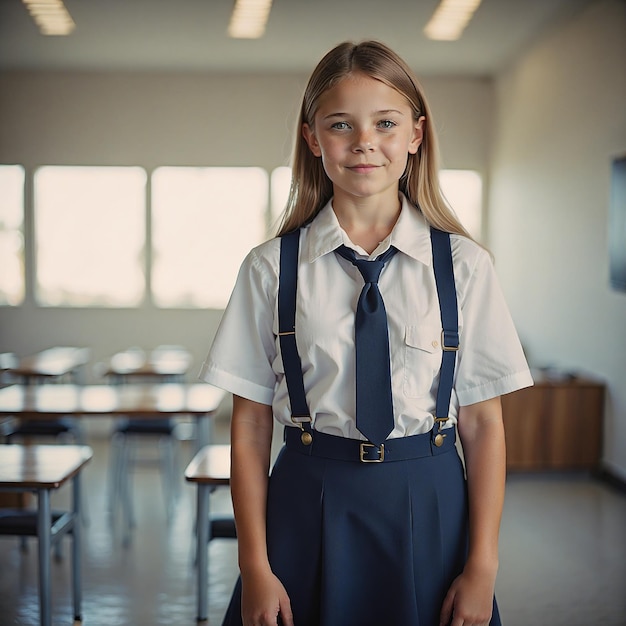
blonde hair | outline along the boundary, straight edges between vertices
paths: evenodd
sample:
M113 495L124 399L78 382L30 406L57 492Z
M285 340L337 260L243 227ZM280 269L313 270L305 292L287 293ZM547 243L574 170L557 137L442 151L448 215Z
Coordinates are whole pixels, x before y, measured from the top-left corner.
M302 135L303 124L313 125L320 97L343 79L355 73L361 73L380 81L402 94L411 106L415 121L424 115L423 138L416 154L409 154L406 169L399 182L399 188L409 201L420 209L426 220L437 229L472 238L461 224L441 192L438 176L439 168L439 149L432 116L421 86L415 75L409 67L398 55L385 45L376 41L364 41L357 44L350 42L341 43L324 56L312 73L305 90L296 130L296 136L292 164L292 175L290 191L278 234L281 235L295 230L313 219L333 195L332 183L324 171L321 159L313 155Z

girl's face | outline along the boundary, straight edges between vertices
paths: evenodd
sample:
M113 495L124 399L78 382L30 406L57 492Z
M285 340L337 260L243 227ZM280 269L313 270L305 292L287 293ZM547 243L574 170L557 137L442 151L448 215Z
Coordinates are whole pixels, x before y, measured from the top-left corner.
M312 125L304 124L303 135L312 153L317 157L321 157L325 171L333 184L335 196L346 195L355 198L386 197L397 199L399 179L404 172L409 154L415 154L422 140L424 116L416 121L413 117L411 108L406 98L394 89L379 81L361 73L347 77L323 94Z

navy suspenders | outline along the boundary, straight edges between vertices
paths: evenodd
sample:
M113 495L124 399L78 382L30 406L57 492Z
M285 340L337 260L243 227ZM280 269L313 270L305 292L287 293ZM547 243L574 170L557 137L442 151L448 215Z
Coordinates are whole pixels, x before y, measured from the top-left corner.
M433 266L440 308L442 327L441 347L443 352L438 391L436 401L435 424L439 427L432 432L441 430L442 425L448 420L449 409L452 390L454 382L454 374L456 359L456 353L459 348L458 317L458 310L451 249L450 234L431 227L431 238L433 254ZM437 436L442 436L438 433L433 435L437 444Z
M292 421L302 429L301 442L308 446L312 440L311 418L305 395L301 362L297 348L295 332L298 257L300 230L296 230L281 237L280 264L278 299L279 339L292 414ZM445 434L440 433L442 426L448 419L456 359L459 343L457 301L449 233L431 228L431 238L433 253L433 263L441 314L442 330L441 344L443 352L435 414L435 426L432 431L433 444L438 447L442 445Z
M304 388L301 362L296 343L295 330L297 285L298 257L300 229L281 237L280 264L278 300L279 336L283 364L290 402L292 421L303 429L302 443L311 442L311 419Z

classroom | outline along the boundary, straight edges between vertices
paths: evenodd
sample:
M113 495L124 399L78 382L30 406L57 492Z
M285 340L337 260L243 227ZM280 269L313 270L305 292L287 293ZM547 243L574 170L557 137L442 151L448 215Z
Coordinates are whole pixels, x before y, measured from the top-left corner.
M626 608L626 268L614 266L626 262L626 3L622 0L482 0L458 42L429 41L422 31L439 1L275 0L261 39L237 39L226 34L234 2L223 0L132 0L97 3L63 0L76 26L66 37L40 34L23 0L0 1L0 436L6 440L15 419L7 407L45 386L107 387L109 396L71 402L80 423L80 439L94 452L84 465L82 501L73 523L82 524L82 622L73 622L70 539L51 560L51 619L54 624L166 624L221 623L237 574L237 547L227 528L231 511L227 477L218 477L210 492L211 510L225 523L201 558L195 530L200 487L184 473L203 443L228 445L231 397L207 394L197 378L221 319L240 264L249 249L273 235L288 191L290 158L301 95L313 66L326 50L343 40L380 39L398 51L418 74L436 117L447 194L471 232L490 252L536 385L504 398L508 467L497 596L507 626L625 626ZM132 468L132 489L125 485L129 461L115 434L121 419L147 413L125 394L136 361L144 384L158 379L146 368L160 357L169 369L157 380L184 389L186 396L159 396L150 407L164 406L173 442L138 444L160 462ZM36 539L0 536L0 626L40 624ZM77 361L58 380L30 386L18 368L45 350L76 347ZM71 506L69 486L52 495L52 505ZM197 583L197 562L208 568L208 580ZM18 388L2 408L2 394Z

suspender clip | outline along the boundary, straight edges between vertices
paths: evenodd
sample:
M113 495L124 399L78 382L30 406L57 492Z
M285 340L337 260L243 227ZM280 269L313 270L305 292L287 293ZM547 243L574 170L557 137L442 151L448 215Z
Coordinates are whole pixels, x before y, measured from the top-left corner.
M444 329L441 334L441 346L444 351L459 351L459 336L458 331L447 331Z
M312 418L308 415L302 416L298 416L292 415L291 418L292 422L298 426L303 430L304 430L304 428L303 424L306 423L310 423L312 422Z
M438 417L434 416L434 420L438 425L438 430L441 431L443 426L449 419L449 417Z
M304 423L310 424L313 421L309 415L303 416L296 416L292 415L291 418L292 422L298 426L299 426L302 431L301 436L301 441L306 447L312 443L313 439L310 426L306 430L304 427Z

